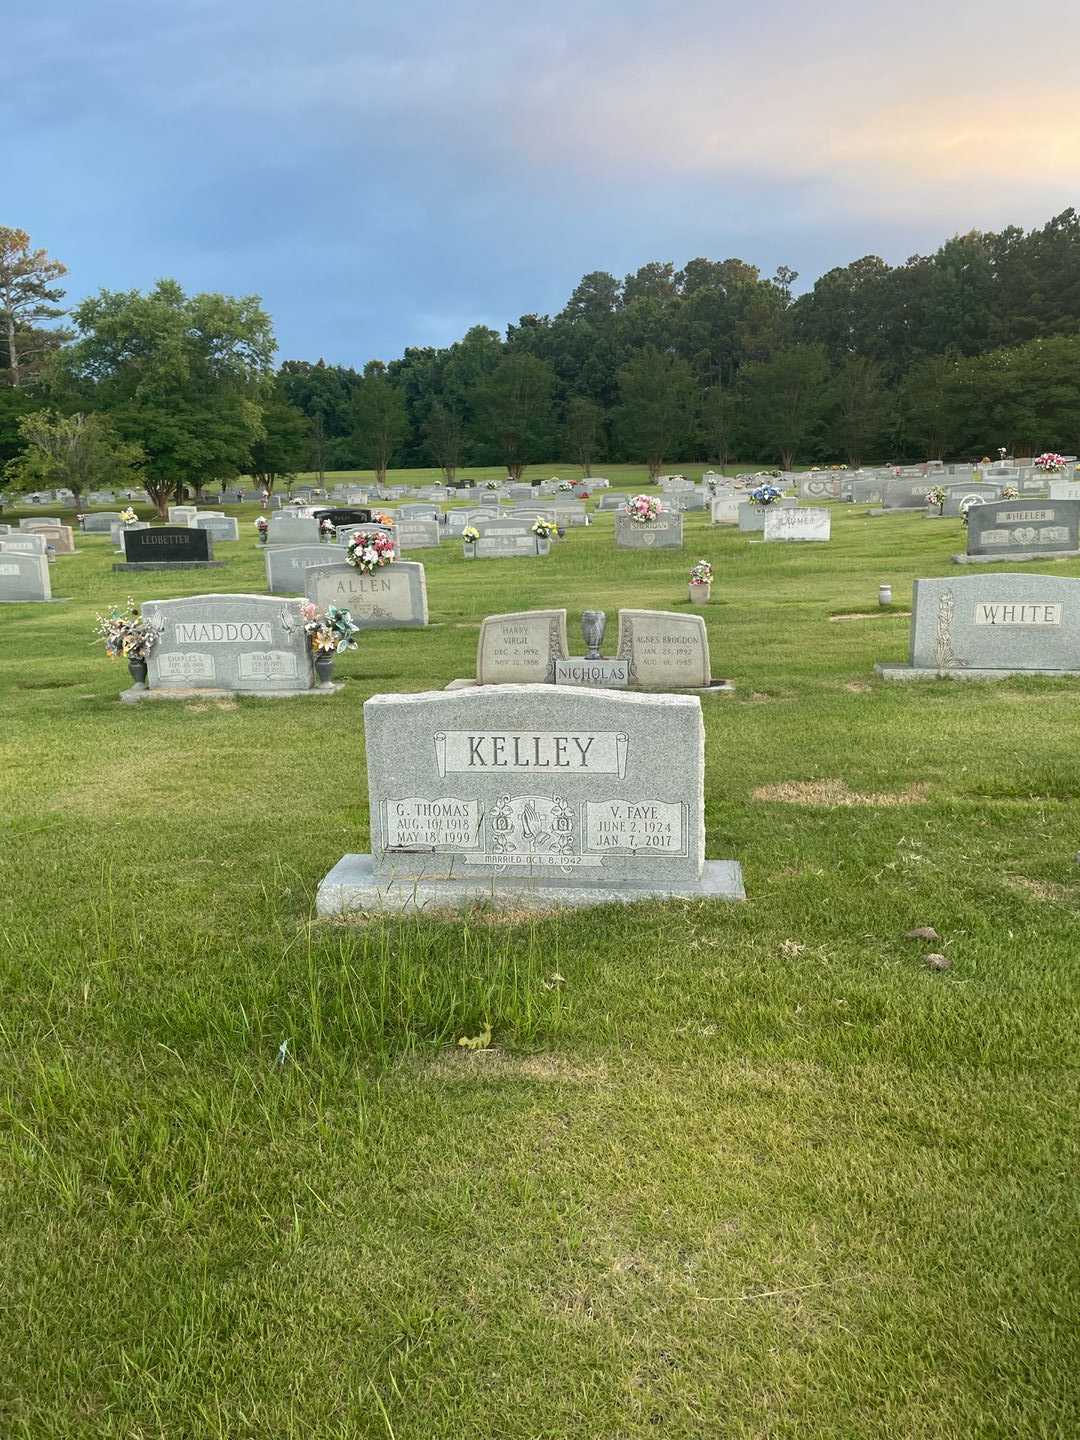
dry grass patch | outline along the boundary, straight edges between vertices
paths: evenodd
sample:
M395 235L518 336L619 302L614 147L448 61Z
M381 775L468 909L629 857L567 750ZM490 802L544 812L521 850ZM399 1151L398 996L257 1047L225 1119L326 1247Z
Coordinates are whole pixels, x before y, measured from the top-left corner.
M1066 903L1073 900L1076 887L1066 886L1059 883L1038 881L1025 876L1012 875L1005 878L1005 882L1011 889L1048 903Z
M513 1054L495 1047L479 1050L454 1049L446 1051L419 1067L422 1077L440 1080L457 1080L522 1079L545 1083L600 1084L608 1080L608 1066L603 1062L583 1063L555 1053Z
M851 807L860 806L882 808L926 803L929 786L924 782L915 782L902 792L863 793L851 790L847 783L838 779L799 782L791 781L757 787L752 793L753 800L808 806L835 807Z
M829 618L831 623L837 623L860 620L887 618L911 618L911 611L898 611L883 608L875 611L833 614Z

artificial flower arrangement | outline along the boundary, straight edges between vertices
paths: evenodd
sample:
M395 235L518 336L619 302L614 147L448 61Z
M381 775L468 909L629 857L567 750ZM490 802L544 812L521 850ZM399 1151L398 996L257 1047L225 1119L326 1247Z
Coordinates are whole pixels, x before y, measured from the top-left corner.
M141 613L133 598L129 596L125 610L113 606L107 615L97 614L95 628L97 636L104 644L107 656L114 658L145 661L157 640L157 632L142 618Z
M462 539L467 543L474 543L480 539L480 532L475 526L465 526L462 531Z
M633 522L640 524L645 524L655 521L660 512L659 501L653 497L640 494L627 501L623 508L623 513L627 514Z
M129 506L119 513L119 521L126 525L137 522L138 516L132 507Z
M531 528L531 532L539 539L550 539L558 534L557 526L553 523L542 518L537 518Z
M701 560L692 567L689 577L689 583L693 585L711 585L713 578L713 572L711 563L705 560Z
M393 515L383 512L378 512L375 517L375 522L392 529L394 525L394 519Z
M324 517L320 523L320 533L324 536L330 537L336 533L336 526L328 517Z
M977 463L980 465L992 464L991 457L985 454Z
M930 488L926 493L925 500L930 505L942 506L947 498L947 493L944 487L937 485Z
M754 505L764 507L770 506L782 497L783 490L766 482L749 493L748 498L749 502Z
M1020 493L1018 487L1011 485L1003 486L1001 493L1002 500L1015 500L1019 498Z
M1007 455L1007 447L1003 446L998 449L999 459L1002 461L1004 461Z
M396 548L392 537L380 532L356 531L349 540L346 551L346 560L363 573L370 573L393 562L396 558Z
M1064 471L1068 463L1063 455L1052 452L1044 452L1035 458L1033 463L1036 468L1048 474L1058 474Z
M574 487L573 482L567 481L560 481L557 486L558 491L564 493L572 492Z
M259 516L254 523L257 530L262 536L269 531L269 520L264 516Z
M486 489L493 491L500 488L500 481L493 479L489 479L486 483Z
M353 637L360 628L354 623L350 611L330 606L323 612L313 602L307 601L301 606L303 627L308 636L312 650L317 654L338 654L358 647Z

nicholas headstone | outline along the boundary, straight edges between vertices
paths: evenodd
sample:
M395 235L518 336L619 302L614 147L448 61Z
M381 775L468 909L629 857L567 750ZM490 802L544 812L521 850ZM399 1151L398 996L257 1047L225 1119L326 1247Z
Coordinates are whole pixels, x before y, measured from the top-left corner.
M629 684L635 688L657 690L699 689L711 687L711 676L708 637L703 616L644 610L620 609L616 657L629 661Z

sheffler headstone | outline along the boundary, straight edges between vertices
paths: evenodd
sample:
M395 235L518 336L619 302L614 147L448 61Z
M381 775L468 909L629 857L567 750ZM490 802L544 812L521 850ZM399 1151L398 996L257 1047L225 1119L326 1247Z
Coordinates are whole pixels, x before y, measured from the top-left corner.
M948 678L967 679L995 679L1015 675L1080 675L1080 579L1035 574L985 573L914 581L909 663L882 662L874 667L887 680Z
M693 697L647 696L530 685L501 685L454 692L373 696L364 705L372 854L346 854L318 886L317 912L325 917L353 910L392 910L458 907L480 901L500 907L547 909L679 896L689 898L743 898L741 869L734 861L705 862L704 731L699 700Z
M123 693L122 698L131 701L169 693L199 691L230 692L270 696L329 692L314 688L314 672L308 638L303 627L300 600L241 594L211 594L142 603L142 617L158 634L149 656L147 688L136 687Z
M304 594L321 608L333 605L350 611L354 622L361 630L423 627L429 624L425 572L422 564L408 561L396 561L367 575L348 563L306 568L304 576Z
M765 542L802 541L827 542L831 537L831 512L822 508L777 508L770 506L765 509L763 536Z
M125 530L121 536L126 561L112 565L113 571L195 568L220 568L223 562L214 560L210 536L207 530L181 525Z
M1080 500L1040 500L1020 499L1000 501L972 507L967 513L967 552L953 557L957 564L970 564L1037 559L1052 555L1073 556L1080 554Z

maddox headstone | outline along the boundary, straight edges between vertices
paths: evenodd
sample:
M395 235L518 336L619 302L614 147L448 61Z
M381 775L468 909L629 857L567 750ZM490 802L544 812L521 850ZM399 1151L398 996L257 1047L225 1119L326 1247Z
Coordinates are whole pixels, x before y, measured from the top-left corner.
M827 509L811 507L778 509L770 505L765 511L763 537L765 542L802 541L827 542L831 536L831 514Z
M1042 500L1020 499L973 506L967 513L967 554L952 557L958 564L969 564L1036 559L1051 555L1074 556L1080 553L1080 500Z
M349 610L356 625L363 629L384 629L426 626L429 622L424 566L418 562L396 561L367 575L350 564L331 564L306 569L304 577L304 594L323 609L330 605Z
M158 636L149 656L147 689L124 692L123 699L134 700L162 691L220 691L266 695L287 695L313 690L314 675L308 639L302 621L300 600L241 594L212 594L142 603L142 615Z
M635 520L622 509L615 514L615 543L618 548L646 549L681 548L683 544L683 517L680 511L661 511L656 519L642 523Z
M1080 675L1080 579L1031 573L986 573L914 581L909 663L879 663L875 668L885 679L894 680L946 677L962 679L994 679L1016 674L1053 675Z
M318 886L317 909L322 916L362 910L436 909L474 903L542 909L674 896L735 899L743 896L740 867L734 862L705 862L704 727L697 697L635 695L538 685L500 685L453 692L373 696L364 707L370 814L371 854L346 854Z

